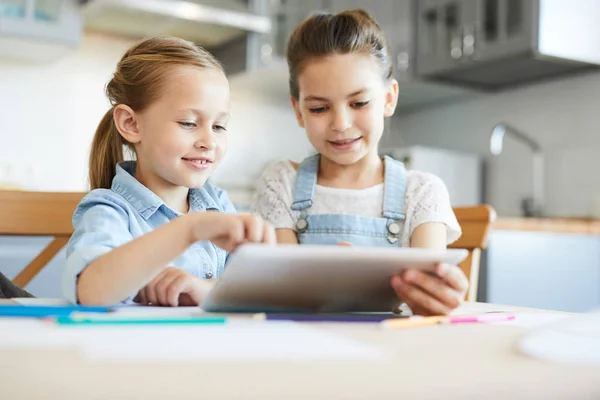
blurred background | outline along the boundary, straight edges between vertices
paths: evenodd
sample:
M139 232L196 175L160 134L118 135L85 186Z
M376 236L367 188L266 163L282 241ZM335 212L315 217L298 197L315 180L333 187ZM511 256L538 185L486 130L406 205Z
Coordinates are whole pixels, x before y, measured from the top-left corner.
M232 114L229 152L213 180L228 191L239 209L247 211L259 173L270 163L285 158L299 161L312 152L303 130L297 126L289 102L287 67L284 58L285 43L293 27L316 10L335 12L360 7L373 14L387 35L396 79L400 82L400 100L396 115L387 121L381 151L405 162L408 167L435 173L447 183L453 205L492 204L500 215L481 269L479 301L578 311L600 306L600 182L599 178L600 120L600 2L591 0L184 0L0 0L0 187L40 191L87 191L87 156L95 127L109 106L103 90L123 52L139 38L156 35L175 35L197 42L211 51L223 62L232 86ZM0 270L12 278L49 239L24 240L10 237L0 239ZM59 256L27 286L37 296L56 296L63 256Z

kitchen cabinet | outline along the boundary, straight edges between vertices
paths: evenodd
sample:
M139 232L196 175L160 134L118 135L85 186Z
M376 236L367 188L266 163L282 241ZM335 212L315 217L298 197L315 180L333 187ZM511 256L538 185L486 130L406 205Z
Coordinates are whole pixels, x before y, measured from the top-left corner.
M537 5L537 1L507 0L477 0L475 9L474 38L472 60L491 61L503 58L507 55L515 54L528 51L532 48L536 26L534 15Z
M490 236L485 265L485 281L480 284L485 286L485 294L478 299L492 303L575 312L581 312L600 307L600 236L593 234L579 234L556 232L508 230L494 230Z
M421 76L433 75L438 73L456 68L459 63L464 63L473 53L472 41L474 36L476 14L475 9L477 0L418 0L417 5L417 73Z
M532 47L534 30L534 15L535 1L507 0L419 0L417 16L418 57L418 70L421 75L437 74L479 61L492 61L516 53L527 51Z
M422 79L438 81L480 90L494 91L590 69L600 66L600 52L597 45L600 29L596 21L600 14L600 5L596 2L583 1L565 2L550 0L417 0L417 75Z

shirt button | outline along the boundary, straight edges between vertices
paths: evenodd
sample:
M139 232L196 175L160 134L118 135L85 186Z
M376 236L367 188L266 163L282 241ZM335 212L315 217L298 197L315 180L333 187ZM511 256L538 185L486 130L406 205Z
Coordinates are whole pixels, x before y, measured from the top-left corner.
M213 273L211 271L207 271L209 272L206 272L204 276L205 276L205 279L211 279L213 277Z

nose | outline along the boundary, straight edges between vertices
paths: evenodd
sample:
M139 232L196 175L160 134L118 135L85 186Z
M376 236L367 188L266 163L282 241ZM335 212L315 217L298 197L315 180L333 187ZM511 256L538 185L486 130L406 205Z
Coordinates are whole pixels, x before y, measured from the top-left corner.
M216 148L216 143L213 136L212 127L207 127L207 128L199 130L199 133L194 144L194 148L201 149L212 150Z
M331 129L335 131L342 132L350 128L352 124L352 120L350 112L345 108L341 108L333 112L333 119L331 123Z

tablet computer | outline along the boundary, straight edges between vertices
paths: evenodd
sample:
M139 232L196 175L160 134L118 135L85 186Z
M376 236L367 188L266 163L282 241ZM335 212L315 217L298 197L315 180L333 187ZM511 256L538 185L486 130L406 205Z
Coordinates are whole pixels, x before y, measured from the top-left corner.
M390 285L390 278L409 266L423 271L432 272L436 263L441 262L457 265L467 257L469 251L461 249L433 250L429 249L307 245L282 245L270 246L255 244L248 244L239 247L229 258L226 268L200 306L205 311L216 312L392 312L401 303Z

